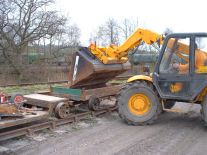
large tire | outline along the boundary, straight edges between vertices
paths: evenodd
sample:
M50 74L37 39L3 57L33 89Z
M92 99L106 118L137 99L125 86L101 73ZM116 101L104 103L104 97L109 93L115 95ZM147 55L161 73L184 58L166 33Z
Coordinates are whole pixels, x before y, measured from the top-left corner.
M162 113L161 112L161 105L159 99L159 98L154 90L152 85L150 85L143 81L134 81L136 82L129 83L122 89L118 96L118 109L120 117L129 124L134 125L143 125L152 124L157 118L158 114ZM148 107L147 109L146 111L146 107ZM138 95L137 97L135 96ZM143 105L138 105L141 104Z
M201 114L202 120L204 121L204 125L207 126L207 96L206 96L203 101L202 103Z

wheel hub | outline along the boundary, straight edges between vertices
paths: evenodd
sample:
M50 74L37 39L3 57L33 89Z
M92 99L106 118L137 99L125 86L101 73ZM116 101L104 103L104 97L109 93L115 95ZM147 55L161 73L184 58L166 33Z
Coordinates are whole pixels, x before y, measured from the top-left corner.
M139 110L143 109L145 105L144 101L143 100L138 98L139 99L137 99L132 103L134 108L134 109Z
M146 95L142 94L136 94L132 96L131 96L128 103L128 107L131 113L133 113L135 115L143 115L148 112L151 106L150 100Z

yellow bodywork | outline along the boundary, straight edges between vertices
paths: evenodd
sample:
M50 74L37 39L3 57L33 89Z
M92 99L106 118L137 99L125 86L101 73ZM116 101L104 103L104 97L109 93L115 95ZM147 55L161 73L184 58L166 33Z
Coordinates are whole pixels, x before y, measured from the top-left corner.
M196 68L196 73L207 73L207 66L198 66L197 70Z
M132 77L127 80L128 83L131 82L139 80L150 81L148 82L153 82L152 79L152 77L143 75L136 75Z
M104 64L109 64L124 63L128 61L128 52L133 49L137 46L141 44L143 42L149 45L151 45L155 43L157 43L161 46L164 42L164 37L161 35L157 33L150 30L138 28L121 46L112 45L105 47L96 46L96 44L90 44L89 48L88 46L90 52L95 56ZM186 45L180 42L178 43L178 47L176 47L177 52L176 53L178 56L187 61L189 60L184 56L189 54L189 46ZM168 48L172 48L173 47L176 40L174 39L170 39L167 46Z
M133 50L136 46L140 45L141 42L145 42L147 44L151 45L157 42L159 42L159 44L163 44L163 40L164 40L163 36L149 30L145 29L137 29L121 46L111 45L107 47L99 47L94 44L92 44L88 47L90 52L94 55L102 62L105 64L106 64L124 63L128 61L128 53L132 48Z

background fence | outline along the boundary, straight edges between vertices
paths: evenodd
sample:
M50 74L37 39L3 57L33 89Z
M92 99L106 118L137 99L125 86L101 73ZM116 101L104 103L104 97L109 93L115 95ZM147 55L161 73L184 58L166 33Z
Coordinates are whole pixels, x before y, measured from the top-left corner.
M11 67L5 66L0 66L0 86L17 85L25 84L29 84L34 83L34 84L52 82L67 81L68 77L69 70L69 66L63 65L65 66L46 65L27 65L22 68L22 74L20 75L16 74Z

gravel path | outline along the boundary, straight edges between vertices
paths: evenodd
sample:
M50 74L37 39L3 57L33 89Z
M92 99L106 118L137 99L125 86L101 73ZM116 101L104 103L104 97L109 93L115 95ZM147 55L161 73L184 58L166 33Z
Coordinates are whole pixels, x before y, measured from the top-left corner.
M186 154L190 155L199 154L199 155L206 154L207 150L206 143L207 145L207 128L204 127L201 120L199 111L201 107L197 106L193 106L187 114L165 113L160 116L154 125L146 126L130 126L122 122L116 113L100 118L93 119L83 122L78 123L77 125L72 127L69 125L59 128L55 131L49 133L41 133L39 136L39 140L37 135L33 137L15 140L0 145L13 149L14 154L23 155L83 155L81 154L88 155L108 154L127 155L136 154L140 155L151 154L168 155L166 154L178 155L182 155ZM24 141L24 143L14 149L14 146Z

